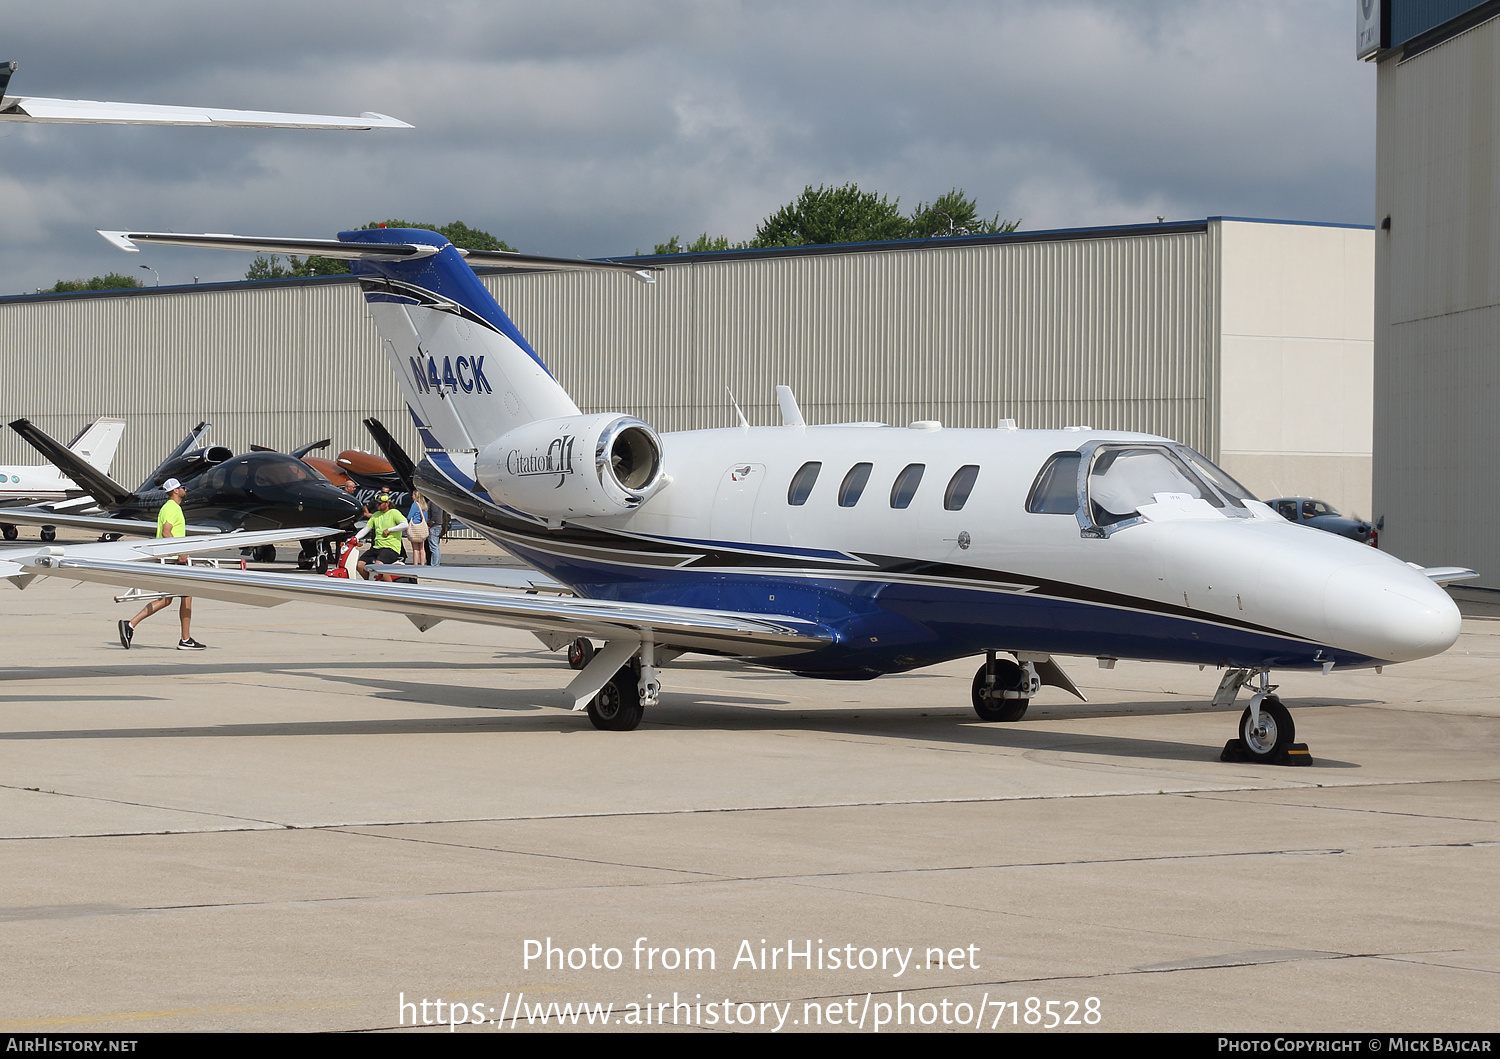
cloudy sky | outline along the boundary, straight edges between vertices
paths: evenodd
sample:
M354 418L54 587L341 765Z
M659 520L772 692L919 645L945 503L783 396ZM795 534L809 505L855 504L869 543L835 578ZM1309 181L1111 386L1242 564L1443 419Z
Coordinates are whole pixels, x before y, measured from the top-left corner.
M241 277L243 255L151 249L136 258L112 249L93 233L95 227L320 236L373 219L464 220L530 252L593 257L644 250L674 234L749 237L759 220L809 185L855 182L911 206L958 186L978 198L980 208L1036 229L1227 215L1372 223L1375 69L1354 59L1351 0L795 0L452 0L262 0L234 5L193 0L59 0L17 7L6 16L4 58L21 63L9 94L336 113L385 112L415 124L413 131L334 132L0 124L0 294L22 293L68 278L156 266L164 283Z

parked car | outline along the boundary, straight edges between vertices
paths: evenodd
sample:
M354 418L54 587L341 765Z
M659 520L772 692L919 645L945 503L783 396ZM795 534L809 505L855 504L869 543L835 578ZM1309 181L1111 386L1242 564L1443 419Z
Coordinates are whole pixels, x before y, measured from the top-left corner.
M1287 497L1266 501L1276 512L1290 521L1343 536L1378 547L1378 537L1371 522L1343 515L1325 502L1307 497Z

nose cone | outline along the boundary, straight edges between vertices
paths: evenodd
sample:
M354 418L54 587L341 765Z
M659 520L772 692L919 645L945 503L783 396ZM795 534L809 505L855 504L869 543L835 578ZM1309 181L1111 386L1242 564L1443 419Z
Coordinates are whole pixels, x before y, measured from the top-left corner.
M1441 653L1456 641L1462 620L1457 607L1445 591L1422 574L1402 564L1393 562L1347 567L1332 574L1324 591L1325 617L1330 645L1388 662L1409 661Z

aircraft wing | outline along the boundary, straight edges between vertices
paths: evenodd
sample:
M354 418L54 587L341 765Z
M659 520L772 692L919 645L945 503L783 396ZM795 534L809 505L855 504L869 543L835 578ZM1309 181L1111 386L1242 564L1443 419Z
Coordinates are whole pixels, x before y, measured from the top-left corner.
M7 507L0 510L0 521L21 525L47 525L72 528L101 533L119 533L127 535L155 537L158 523L139 520L112 518L106 515L72 514L35 506L29 507ZM185 526L188 536L223 535L223 527L200 524L189 524ZM280 530L281 539L299 539L342 532L337 529L317 532Z
M26 564L26 573L133 587L170 594L212 598L268 607L296 600L405 615L423 631L445 619L638 643L645 634L663 646L732 656L765 657L811 651L834 641L836 635L826 626L792 617L518 593L514 594L443 586L418 586L323 577L133 563L78 556L76 548L37 556ZM224 535L227 547L240 535Z
M0 102L0 121L194 126L257 127L363 130L379 128L413 128L410 124L382 114L370 112L349 116L255 111L19 96L5 96Z
M572 595L572 588L532 569L509 567L438 567L402 564L367 564L367 570L373 573L416 578L420 582L444 582L477 585L522 591L542 591Z
M138 562L156 558L278 543L300 537L306 531L280 529L220 534L216 537L170 538L96 543L68 546L65 553L71 556ZM24 588L39 572L25 565L39 556L63 554L64 548L51 544L0 548L0 577L8 578L19 588Z

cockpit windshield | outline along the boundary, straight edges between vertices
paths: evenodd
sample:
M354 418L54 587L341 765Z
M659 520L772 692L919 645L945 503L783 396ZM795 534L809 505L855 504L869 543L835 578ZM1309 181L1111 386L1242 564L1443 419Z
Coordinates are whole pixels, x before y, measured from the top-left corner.
M279 458L263 458L257 461L253 477L253 484L257 486L268 486L287 485L300 482L317 482L320 476L302 461L287 457Z
M1201 499L1218 508L1223 508L1225 503L1179 455L1168 448L1156 446L1119 446L1099 449L1088 476L1088 494L1090 511L1096 524L1103 526L1138 517L1140 507L1167 501Z
M1185 457L1191 465L1205 477L1231 502L1249 500L1258 502L1258 498L1221 468L1196 451L1186 446L1177 446L1177 451Z

